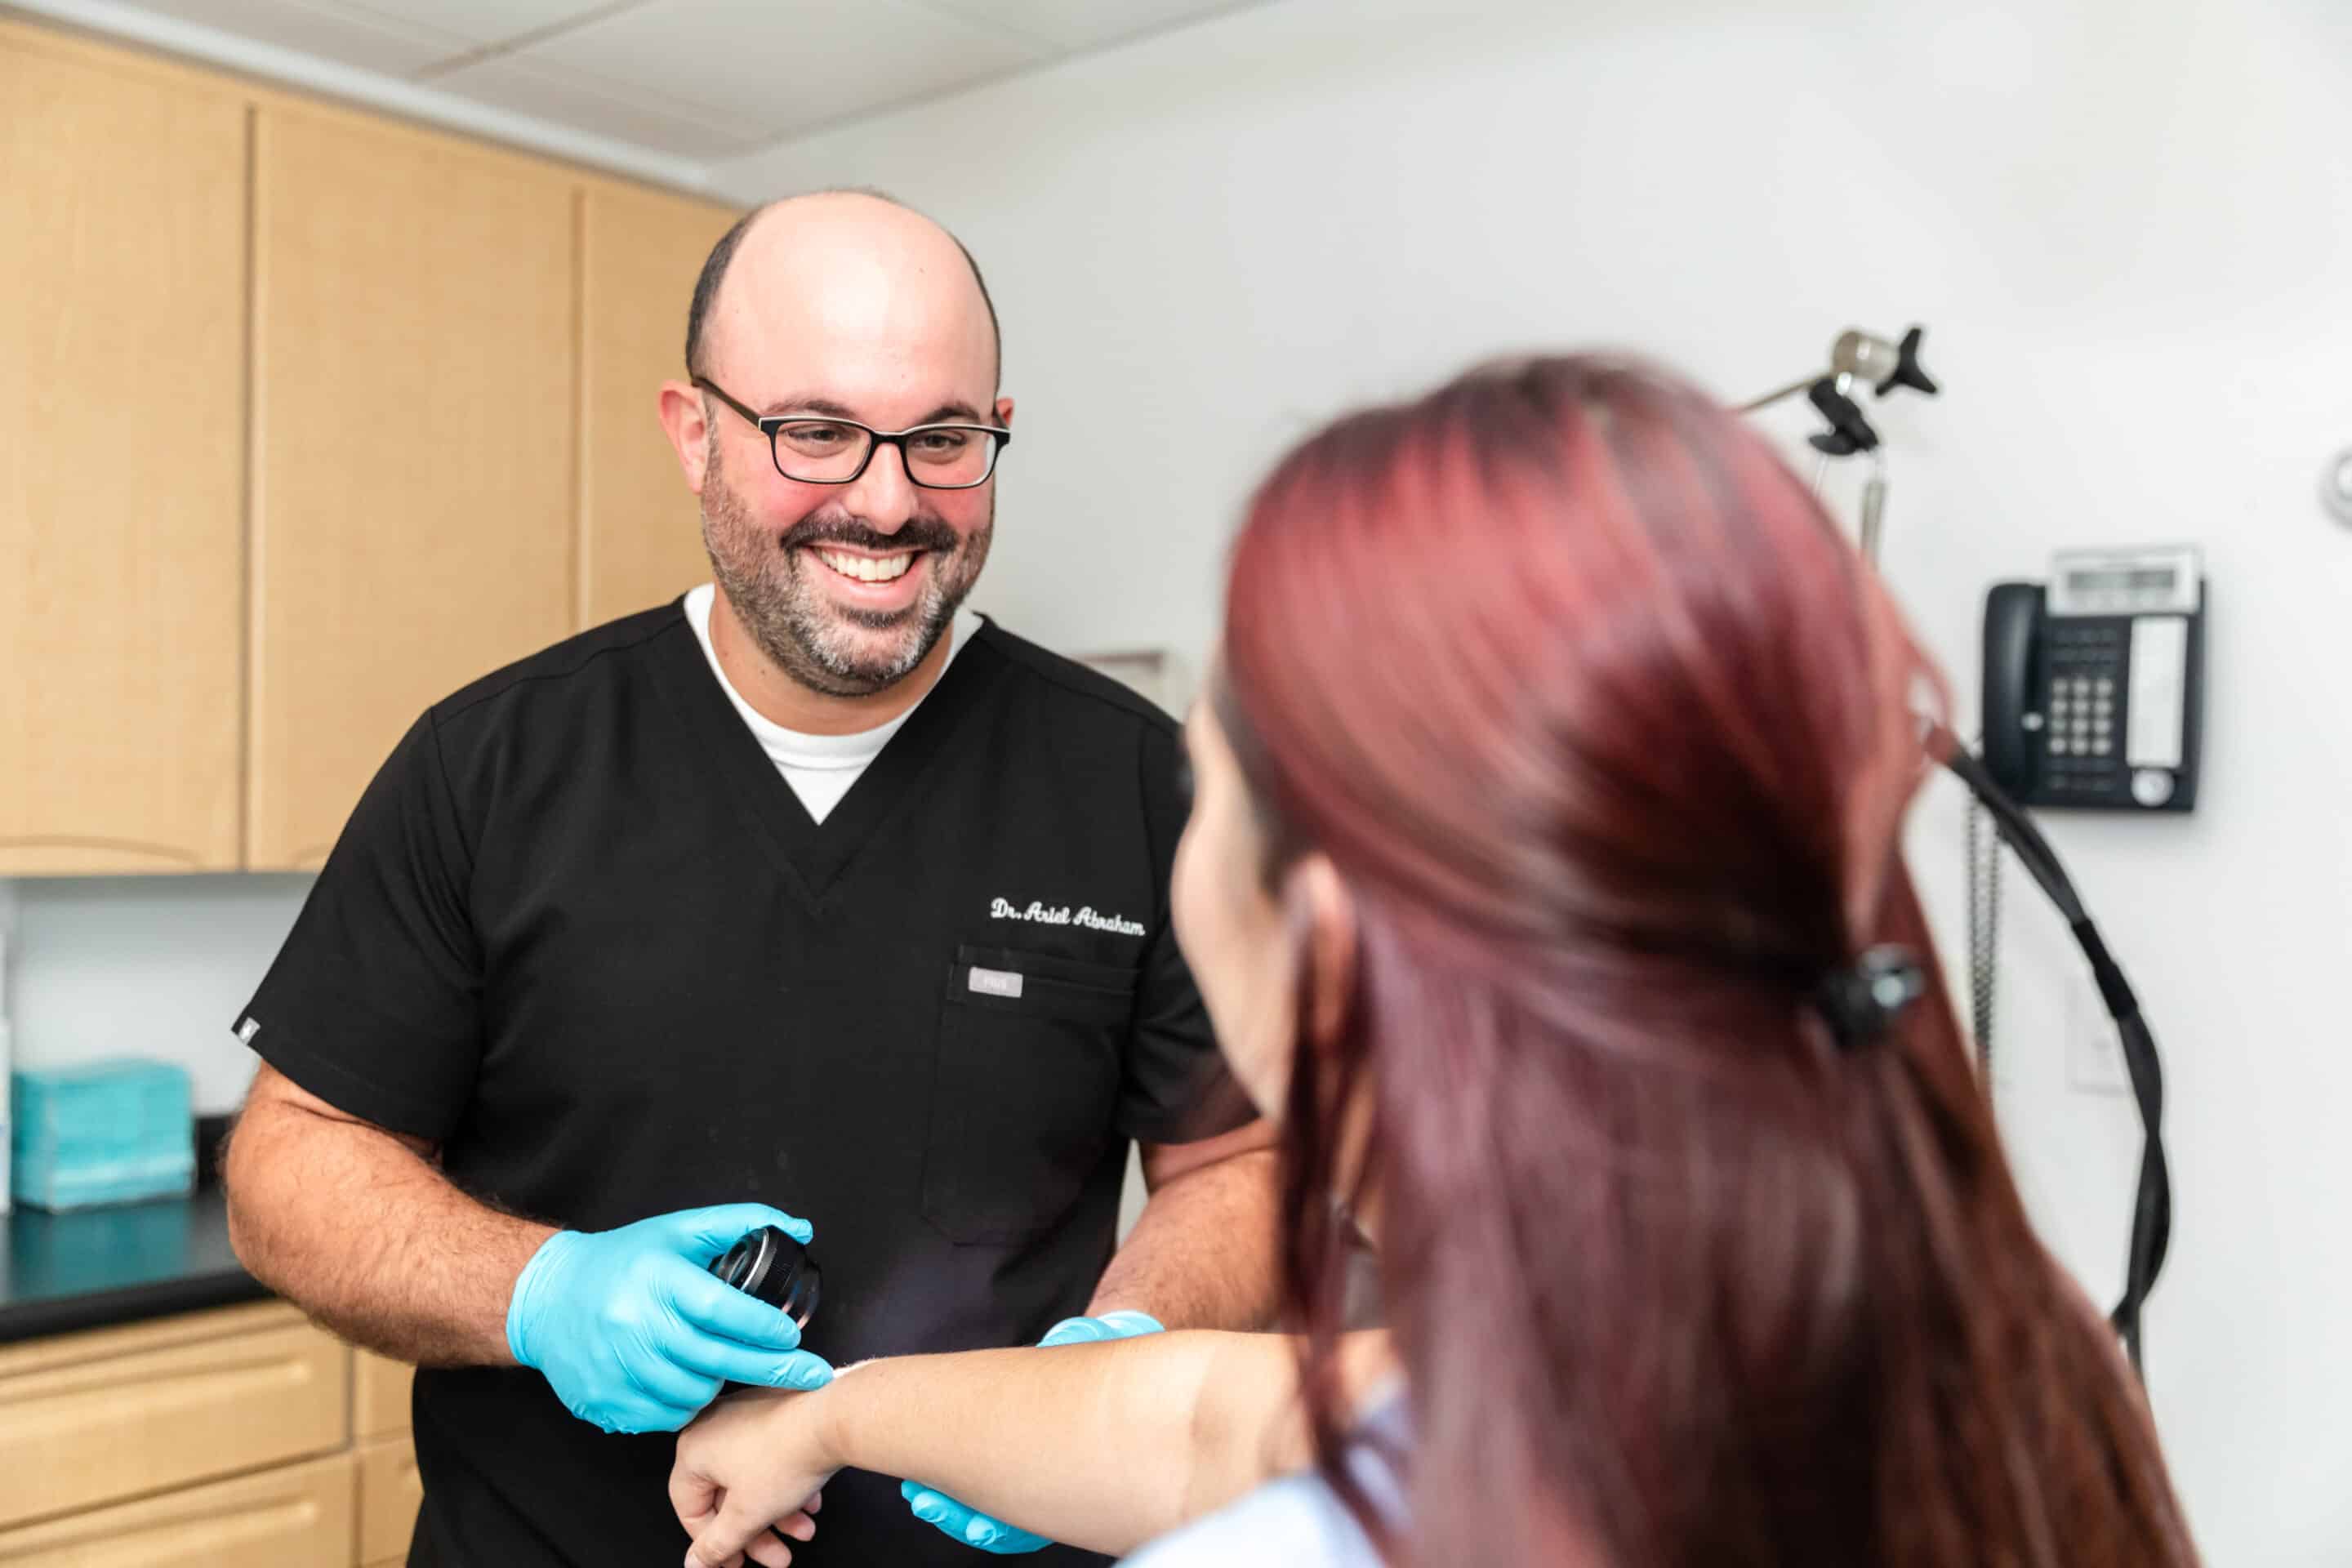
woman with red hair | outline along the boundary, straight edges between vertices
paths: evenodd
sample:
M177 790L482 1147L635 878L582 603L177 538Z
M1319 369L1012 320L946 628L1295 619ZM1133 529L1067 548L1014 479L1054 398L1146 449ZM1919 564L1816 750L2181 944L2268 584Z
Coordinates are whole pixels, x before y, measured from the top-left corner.
M824 1391L730 1400L683 1436L672 1491L699 1564L790 1560L772 1531L843 1465L908 1476L1059 1539L1151 1564L1516 1564L2169 1568L2196 1562L2143 1402L2106 1328L2035 1237L2002 1155L1898 847L1943 688L1883 586L1753 431L1674 378L1616 361L1573 356L1485 367L1412 404L1350 415L1293 451L1260 489L1233 554L1221 660L1187 733L1197 793L1174 876L1175 924L1236 1076L1282 1128L1290 1336L1172 1333L1104 1344L887 1360L848 1370ZM1343 1333L1345 1264L1358 1244L1378 1252L1385 1331Z

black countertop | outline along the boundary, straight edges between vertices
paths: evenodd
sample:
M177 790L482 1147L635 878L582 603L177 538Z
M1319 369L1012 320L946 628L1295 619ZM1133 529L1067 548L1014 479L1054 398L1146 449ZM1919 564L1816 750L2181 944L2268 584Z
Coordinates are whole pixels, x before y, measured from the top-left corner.
M209 1184L188 1197L59 1214L19 1209L6 1216L6 1249L0 1257L0 1343L142 1321L184 1311L264 1299L270 1293L240 1267L229 1245L224 1194Z

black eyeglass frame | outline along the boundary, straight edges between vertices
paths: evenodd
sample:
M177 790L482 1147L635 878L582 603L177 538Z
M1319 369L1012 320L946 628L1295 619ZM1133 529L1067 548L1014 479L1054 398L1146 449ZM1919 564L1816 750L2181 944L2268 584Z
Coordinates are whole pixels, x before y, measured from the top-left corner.
M960 422L933 422L894 432L881 431L854 419L817 414L761 415L709 379L698 374L690 376L691 384L708 392L760 430L770 443L772 464L781 476L796 483L840 485L855 483L870 466L876 453L887 445L898 448L901 465L910 482L919 488L945 490L971 489L988 483L1012 435L1007 428L982 424ZM793 474L784 468L776 443L777 433L784 425L803 422L837 425L864 431L870 438L865 456L854 471L839 479L814 479ZM992 437L988 469L978 479L958 484L934 483L917 477L917 465L907 460L906 438L936 430L958 430Z

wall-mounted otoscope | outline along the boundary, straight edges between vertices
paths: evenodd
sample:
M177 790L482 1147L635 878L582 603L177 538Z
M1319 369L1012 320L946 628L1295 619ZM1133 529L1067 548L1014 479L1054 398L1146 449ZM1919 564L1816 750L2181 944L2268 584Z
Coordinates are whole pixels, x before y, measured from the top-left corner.
M1853 393L1857 383L1869 385L1880 399L1900 388L1932 395L1940 390L1922 367L1918 354L1925 328L1915 324L1896 342L1853 329L1841 333L1832 345L1829 370L1801 378L1740 406L1739 413L1754 412L1802 393L1829 426L1809 437L1809 443L1827 459L1870 452L1874 469L1864 487L1861 502L1860 547L1866 559L1876 563L1882 533L1886 488L1884 453L1880 438Z

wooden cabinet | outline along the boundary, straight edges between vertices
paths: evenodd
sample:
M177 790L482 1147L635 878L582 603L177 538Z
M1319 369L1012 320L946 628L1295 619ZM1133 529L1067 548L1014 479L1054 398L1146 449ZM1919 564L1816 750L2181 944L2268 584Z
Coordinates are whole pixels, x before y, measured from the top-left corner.
M736 215L719 206L16 22L0 23L0 875L317 867L399 735L432 702L587 624L659 603L707 576L695 507L656 416L660 382L681 373L685 315L702 258Z
M14 1530L0 1530L0 1563L7 1568L350 1568L357 1509L354 1456L342 1454Z
M405 1436L362 1447L358 1451L358 1563L363 1565L404 1557L407 1551L424 1494L411 1440Z
M572 178L547 164L340 111L265 104L257 112L254 166L255 296L253 575L247 863L257 868L305 868L321 861L362 789L404 729L434 700L572 630L576 343Z
M0 1568L379 1568L404 1563L424 1495L408 1429L410 1367L339 1343L288 1305L270 1301L0 1347Z
M411 1426L411 1395L415 1369L410 1365L362 1350L353 1352L353 1436L362 1441L409 1432Z
M78 1510L138 1491L159 1490L335 1449L349 1441L346 1349L286 1305L271 1303L37 1342L0 1350L0 1526ZM13 1561L0 1544L0 1564Z
M358 1442L359 1530L357 1561L361 1568L397 1567L404 1563L424 1494L409 1433L414 1368L362 1350L353 1352L353 1436Z
M0 875L233 868L239 860L239 701L243 562L246 228L242 199L247 111L241 99L204 77L79 47L31 28L0 25Z
M658 389L665 379L684 379L684 321L704 258L740 214L736 210L638 188L599 183L586 185L582 199L583 353L581 388L581 492L580 623L583 627L661 603L709 577L696 503L657 417Z

